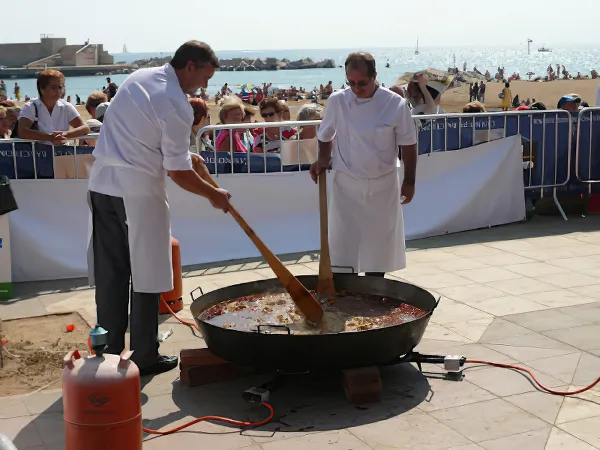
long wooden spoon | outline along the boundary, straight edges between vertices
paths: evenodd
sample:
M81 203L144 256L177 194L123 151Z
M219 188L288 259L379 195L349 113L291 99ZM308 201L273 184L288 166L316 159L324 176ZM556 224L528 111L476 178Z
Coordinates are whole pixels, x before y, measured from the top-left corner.
M317 325L321 322L323 315L323 309L321 305L317 300L287 268L267 246L262 241L255 233L231 203L229 206L229 212L252 241L258 249L275 274L309 323ZM202 177L213 186L218 188L218 186L206 170Z
M321 247L320 252L318 282L317 293L320 295L326 295L330 296L335 294L335 289L331 265L328 236L328 219L327 198L326 175L326 169L319 176L319 198L320 220L320 243Z

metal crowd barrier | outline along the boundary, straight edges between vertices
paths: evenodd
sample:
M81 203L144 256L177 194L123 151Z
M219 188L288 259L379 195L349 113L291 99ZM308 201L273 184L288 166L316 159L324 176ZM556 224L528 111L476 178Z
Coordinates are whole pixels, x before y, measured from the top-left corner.
M600 151L600 119L600 108L585 108L577 116L561 110L496 112L413 116L418 128L418 154L427 154L440 151L455 151L484 142L520 134L523 142L524 178L526 195L532 200L551 195L562 214L562 209L557 199L557 192L565 190L577 192L600 189ZM279 129L280 137L291 128L298 130L306 126L318 126L321 121L289 121L283 122L207 126L197 133L194 151L203 156L210 171L214 174L285 172L307 170L316 157L318 145L316 139L300 140L297 133L294 139L280 139L278 152L253 152L251 148L244 152L235 151L234 130L257 130L266 127ZM78 159L91 158L92 146L58 146L21 139L0 140L0 174L19 179L85 178L88 173L82 173ZM229 151L220 151L202 147L202 135L206 132L213 134L212 144L216 143L217 133L229 130ZM65 176L56 176L57 160L64 166L66 156L73 159L73 170ZM97 139L98 134L81 137L78 141ZM268 143L262 133L262 147ZM574 131L578 135L573 139Z
M556 193L563 190L573 191L571 172L573 148L574 117L567 111L561 110L523 111L448 114L413 116L418 128L418 146L419 154L427 154L440 151L452 151L510 136L521 135L523 146L523 157L524 179L526 195L530 200L536 200L544 196L551 196L563 218L567 220Z
M581 109L577 117L577 136L575 158L575 175L577 180L584 185L588 193L600 193L600 152L600 106Z
M205 160L210 172L217 175L228 173L259 173L288 172L306 170L310 169L310 164L316 159L318 152L318 144L316 138L305 140L299 139L299 132L302 127L321 125L320 119L310 121L292 121L267 123L249 123L222 125L210 125L199 130L196 136L196 150ZM252 148L246 148L247 152L237 152L233 150L235 147L233 131L240 130L246 131L255 130L264 130L264 128L279 128L280 138L277 151L271 152L254 152ZM216 145L218 132L228 131L229 150L202 150L202 137L205 132L213 135L212 144ZM284 132L290 128L298 130L293 139L284 139ZM266 136L262 132L262 149L267 146Z
M68 179L87 178L87 163L91 164L93 146L81 145L81 141L98 139L98 134L92 134L73 139L74 145L55 146L49 143L23 139L0 139L0 175L4 175L12 179L53 179L57 178Z

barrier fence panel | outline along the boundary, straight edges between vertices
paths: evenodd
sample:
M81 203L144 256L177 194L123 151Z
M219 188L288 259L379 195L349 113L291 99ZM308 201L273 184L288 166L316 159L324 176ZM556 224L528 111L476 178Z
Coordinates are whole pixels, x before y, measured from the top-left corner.
M574 129L573 118L569 112L560 110L550 111L524 111L431 115L413 116L418 129L418 150L420 154L442 151L453 151L490 141L520 134L523 142L524 182L528 197L537 198L543 195L554 195L554 189L582 189L573 182L570 171Z
M589 181L600 180L600 166L596 162L600 154L591 150L599 145L600 132L593 131L600 126L600 112L596 107L583 110L577 118L566 111L524 111L414 116L418 129L418 149L420 154L442 151L455 151L485 142L521 134L523 145L524 178L527 194L530 198L538 198L543 195L556 195L555 191L567 191L587 192ZM320 121L269 122L269 128L279 129L279 139L268 139L265 130L265 123L249 123L208 126L197 132L194 151L202 155L211 173L216 174L285 172L307 170L318 155L318 144L316 138L300 139L302 129L319 126ZM0 140L0 173L17 179L86 178L93 160L93 146L53 146L49 144L18 139ZM204 147L202 136L206 133L212 135L220 148ZM92 143L98 135L89 135L76 142ZM217 141L218 133L226 133L225 138ZM592 167L599 167L595 173ZM592 190L600 188L593 185ZM578 162L572 161L577 156Z
M198 131L196 138L195 151L203 157L211 174L289 172L309 169L311 163L316 160L318 153L318 143L316 137L309 139L300 139L303 128L316 127L320 124L319 120L314 121L293 121L269 123L267 128L278 129L279 139L269 140L265 134L265 123L248 123L224 125L213 125L205 127ZM213 141L217 146L216 150L206 148L202 137L205 133L213 135ZM247 138L245 151L233 151L240 148L241 137ZM226 133L226 137L221 140L217 138L220 133Z
M0 143L0 175L4 175L12 179L52 179L56 178L67 179L86 178L93 161L92 153L95 147L80 145L69 145L57 146L47 143L18 139L2 139ZM85 140L97 139L97 135L91 135L80 138L77 142L81 142Z
M574 166L576 179L585 186L586 191L590 193L600 193L600 107L583 108L579 113L577 123L576 158Z

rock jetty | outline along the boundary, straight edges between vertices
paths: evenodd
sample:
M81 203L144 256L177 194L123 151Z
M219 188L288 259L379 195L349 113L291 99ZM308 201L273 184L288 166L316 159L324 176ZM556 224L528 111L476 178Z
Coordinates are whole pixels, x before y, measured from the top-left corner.
M258 58L254 59L250 58L235 58L231 59L220 59L220 71L263 71L286 70L319 69L332 68L336 67L334 60L328 59L316 62L309 58L293 61L287 59L267 58L262 59ZM132 64L138 68L144 68L161 66L170 61L171 56L161 58L157 57L153 58L134 61Z

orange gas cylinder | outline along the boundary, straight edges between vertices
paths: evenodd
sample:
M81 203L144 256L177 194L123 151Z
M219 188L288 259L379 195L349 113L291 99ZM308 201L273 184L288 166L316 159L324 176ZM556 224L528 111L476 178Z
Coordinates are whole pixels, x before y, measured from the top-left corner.
M179 241L173 237L171 237L172 256L173 276L173 281L174 289L169 292L161 294L161 301L159 305L159 314L168 314L169 311L164 304L163 299L167 303L173 312L180 312L183 308L182 270Z
M66 450L142 450L143 438L140 390L140 377L138 367L130 359L132 351L124 351L120 356L104 354L106 331L99 327L89 333L96 355L82 357L77 350L65 356L62 377L63 401L66 443Z

